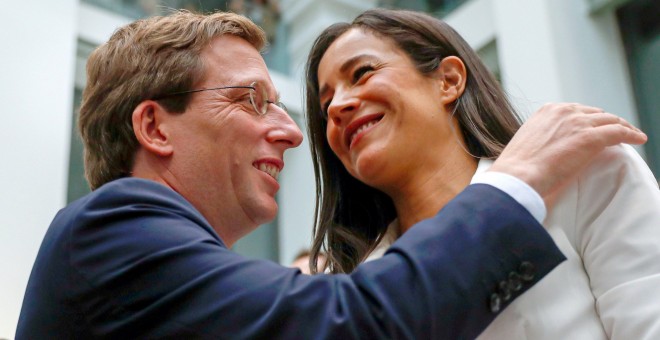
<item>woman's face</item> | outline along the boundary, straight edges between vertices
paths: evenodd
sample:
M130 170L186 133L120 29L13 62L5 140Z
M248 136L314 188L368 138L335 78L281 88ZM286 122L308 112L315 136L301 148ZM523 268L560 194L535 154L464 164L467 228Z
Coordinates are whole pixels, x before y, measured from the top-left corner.
M356 28L345 33L332 43L320 61L318 73L320 103L327 118L327 139L331 148L352 175L363 182L384 191L401 186L407 177L425 168L435 171L441 168L451 150L457 147L457 137L452 131L451 120L442 99L443 79L440 71L424 76L416 69L411 59L390 40Z

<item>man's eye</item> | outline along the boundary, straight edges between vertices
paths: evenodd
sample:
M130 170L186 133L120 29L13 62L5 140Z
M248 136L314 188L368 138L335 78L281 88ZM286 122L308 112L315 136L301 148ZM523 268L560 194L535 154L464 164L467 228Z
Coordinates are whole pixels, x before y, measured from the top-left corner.
M352 79L354 83L359 81L364 75L374 70L373 66L369 64L361 66L354 71Z

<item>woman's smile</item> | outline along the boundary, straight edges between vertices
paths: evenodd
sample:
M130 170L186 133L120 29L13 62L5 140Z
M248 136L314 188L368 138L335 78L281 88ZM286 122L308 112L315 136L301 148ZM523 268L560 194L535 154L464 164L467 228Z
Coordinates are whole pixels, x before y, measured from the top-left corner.
M384 115L380 113L363 116L357 119L348 125L344 131L345 141L348 148L350 150L361 140L363 136L380 122Z
M391 41L359 29L347 32L332 43L319 63L318 75L320 96L319 105L326 115L326 137L329 146L349 172L358 179L375 188L385 191L421 169L426 164L433 164L440 168L446 160L439 157L445 150L454 148L456 138L451 132L451 121L441 99L443 79L436 73L427 76L419 72L410 58ZM429 148L421 150L416 146L421 144L435 145L437 149Z

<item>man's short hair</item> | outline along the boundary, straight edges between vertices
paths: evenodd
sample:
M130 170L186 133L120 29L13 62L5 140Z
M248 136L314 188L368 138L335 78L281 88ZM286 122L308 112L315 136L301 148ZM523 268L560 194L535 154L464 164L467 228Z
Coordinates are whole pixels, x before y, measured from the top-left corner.
M98 47L90 56L87 62L87 84L84 90L78 125L84 146L85 175L92 190L110 181L130 175L138 142L134 134L132 124L132 112L142 101L171 93L189 90L204 78L205 70L200 54L213 38L227 34L238 36L246 40L258 50L262 50L266 42L264 31L245 17L232 13L219 12L206 15L182 11L177 11L165 16L160 16L139 20L118 29L106 43ZM190 94L158 100L168 112L183 113L190 99Z

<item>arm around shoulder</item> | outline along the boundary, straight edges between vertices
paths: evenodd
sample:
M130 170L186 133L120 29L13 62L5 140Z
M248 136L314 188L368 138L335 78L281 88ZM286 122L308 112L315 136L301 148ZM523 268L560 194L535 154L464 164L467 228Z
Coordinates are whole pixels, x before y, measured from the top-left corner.
M81 333L102 337L265 338L434 338L438 339L471 338L479 334L506 305L540 279L564 259L547 233L523 207L505 193L485 184L471 185L433 218L419 223L398 240L384 258L361 265L352 275L302 275L299 271L270 262L245 258L227 249L199 214L183 200L167 190L153 185L148 188L155 193L148 196L133 188L139 183L124 181L123 195L108 195L101 205L83 211L66 239L69 246L52 248L68 252L61 257L69 259L66 269L73 281L67 285L68 304L83 321L72 322ZM140 203L128 206L126 200ZM25 324L26 329L37 326Z
M392 275L384 269L385 264L401 262L396 281L383 281L378 288L384 302L388 296L399 295L399 301L417 305L417 315L406 321L411 325L421 322L435 321L437 333L430 338L474 338L512 301L551 271L557 265L565 259L543 227L519 204L507 194L487 184L473 184L442 209L435 217L421 222L414 226L392 245L383 258L383 265L373 261L362 266L382 269L359 275L370 277ZM424 320L423 315L437 317L437 320Z

